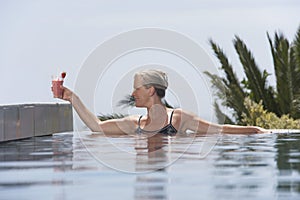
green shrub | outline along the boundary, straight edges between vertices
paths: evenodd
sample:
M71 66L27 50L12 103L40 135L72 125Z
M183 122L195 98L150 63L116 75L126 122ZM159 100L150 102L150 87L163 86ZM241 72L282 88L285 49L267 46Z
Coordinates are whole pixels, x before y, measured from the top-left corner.
M247 116L244 112L242 115L242 122L247 125L259 126L268 129L300 129L300 120L295 120L288 115L282 115L280 118L274 113L264 110L263 106L263 102L261 100L258 104L253 101L249 98L247 96L244 101L245 106L248 110L249 112Z

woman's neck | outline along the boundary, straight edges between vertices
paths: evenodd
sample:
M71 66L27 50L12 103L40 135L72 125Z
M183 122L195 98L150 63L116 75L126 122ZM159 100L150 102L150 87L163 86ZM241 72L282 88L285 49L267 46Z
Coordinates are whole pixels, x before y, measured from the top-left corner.
M149 124L151 127L151 123L153 125L157 125L161 127L164 125L168 118L167 109L165 105L161 103L160 104L156 104L151 106L151 108L147 108L147 123L145 124Z

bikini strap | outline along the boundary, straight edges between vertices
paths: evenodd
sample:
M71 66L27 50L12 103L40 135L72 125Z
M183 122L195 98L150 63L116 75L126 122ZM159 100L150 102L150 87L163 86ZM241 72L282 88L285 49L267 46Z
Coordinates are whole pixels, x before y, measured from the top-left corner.
M174 109L171 114L169 124L172 124L172 119L174 111ZM141 118L144 116L141 115L138 120L138 126L140 129L140 124Z
M172 119L174 111L175 110L173 110L170 117L170 121L169 124L172 124Z
M138 126L140 129L140 123L142 116L142 114L139 118L138 122Z

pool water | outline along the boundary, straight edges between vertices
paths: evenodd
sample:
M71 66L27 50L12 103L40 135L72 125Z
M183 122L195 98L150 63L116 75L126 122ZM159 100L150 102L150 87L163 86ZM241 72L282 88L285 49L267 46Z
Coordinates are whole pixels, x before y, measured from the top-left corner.
M296 133L280 134L237 135L215 135L205 136L179 135L172 137L158 135L148 136L142 135L120 136L106 136L102 134L86 132L67 132L53 135L3 143L0 144L0 199L52 199L56 200L73 199L203 199L300 199L300 134Z

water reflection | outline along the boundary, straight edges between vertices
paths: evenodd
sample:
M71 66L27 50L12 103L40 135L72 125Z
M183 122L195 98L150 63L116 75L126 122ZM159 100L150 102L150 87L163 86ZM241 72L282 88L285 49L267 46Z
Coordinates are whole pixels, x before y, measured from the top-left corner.
M124 198L131 199L168 199L174 197L192 199L198 199L204 197L208 199L275 199L296 199L300 197L300 134L278 135L274 134L252 135L223 135L213 150L207 157L200 159L199 154L204 143L209 142L209 137L203 135L192 139L189 135L172 137L157 135L114 136L108 137L102 134L86 133L69 133L10 142L0 143L0 191L2 199L21 199L24 194L29 198L43 198L46 190L49 199L77 199L99 197L114 199Z
M165 170L165 164L168 163L168 159L166 151L163 147L168 147L169 143L168 137L164 136L160 134L149 135L141 136L136 139L135 149L137 153L136 156L136 172L142 172L146 170L159 170L159 176L153 176L153 174L137 174L136 178L135 189L135 194L134 196L136 200L153 199L167 199L167 192L166 185L168 182L167 174ZM157 166L162 166L158 169ZM147 156L147 159L143 158Z
M276 154L276 151L273 144L274 144L275 138L271 135L251 135L247 136L241 135L236 136L228 135L224 135L220 144L216 146L215 151L216 151L214 164L215 168L214 173L218 180L215 183L215 189L219 194L223 194L220 197L231 199L241 198L242 199L272 199L274 196L274 188L276 184L276 164L274 159Z
M300 134L282 134L277 136L275 147L276 145L277 153L276 159L278 171L278 177L279 175L278 181L277 190L283 193L300 193L300 138Z
M7 168L53 168L57 171L64 171L72 169L72 163L71 163L73 156L72 139L72 135L68 134L57 135L40 137L35 137L28 139L6 142L0 144L0 156L1 166L0 170Z
M139 200L156 199L168 199L167 188L168 179L167 179L165 174L161 174L160 177L154 177L151 175L138 175L136 179L134 197L135 200Z
M132 136L106 136L102 134L88 134L80 133L80 136L75 140L73 145L74 151L73 158L73 162L76 166L73 165L73 169L79 170L86 169L89 167L100 169L103 164L107 167L118 171L129 173L134 173L131 175L135 176L134 191L134 199L168 199L166 185L169 181L165 168L171 162L168 156L168 152L171 145L169 137L160 134L144 135L144 134ZM87 149L89 153L90 158L94 158L99 162L98 165L94 163L87 164L87 154L83 155L82 149ZM81 163L85 163L84 167ZM121 162L115 162L116 160Z
M136 164L136 172L146 172L158 170L162 169L163 170L166 166L168 164L169 160L167 156L166 151L163 147L168 147L169 143L167 136L164 136L160 134L155 134L151 135L141 135L135 138Z

